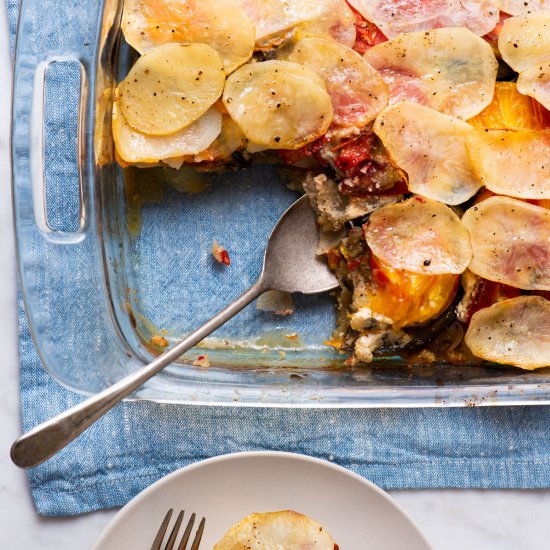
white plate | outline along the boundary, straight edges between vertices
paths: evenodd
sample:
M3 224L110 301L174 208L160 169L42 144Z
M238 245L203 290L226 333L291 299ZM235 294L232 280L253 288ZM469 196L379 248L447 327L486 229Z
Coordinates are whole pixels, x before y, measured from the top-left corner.
M342 550L394 549L429 550L430 546L407 514L384 492L372 483L345 469L328 462L302 455L278 452L247 452L220 456L199 462L178 470L150 486L122 508L100 536L92 549L99 550L149 549L157 531L168 509L186 509L186 518L193 510L199 517L206 516L206 524L201 549L211 550L233 524L252 513L291 509L308 515L320 522L334 538Z

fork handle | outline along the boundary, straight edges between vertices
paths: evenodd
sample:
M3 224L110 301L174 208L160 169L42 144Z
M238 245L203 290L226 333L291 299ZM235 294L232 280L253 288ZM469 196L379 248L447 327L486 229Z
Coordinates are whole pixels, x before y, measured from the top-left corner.
M177 345L148 364L102 391L47 421L35 427L15 441L11 449L11 459L17 466L25 468L36 466L51 457L73 440L123 399L168 365L174 361L227 321L267 290L262 275L257 282L233 302L204 324L189 334Z

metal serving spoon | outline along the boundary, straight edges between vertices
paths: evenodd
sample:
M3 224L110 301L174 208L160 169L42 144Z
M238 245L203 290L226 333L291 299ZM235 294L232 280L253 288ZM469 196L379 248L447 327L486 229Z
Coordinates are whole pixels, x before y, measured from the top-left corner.
M307 196L302 196L283 215L274 228L268 242L262 271L257 281L237 299L200 327L186 336L179 344L158 357L152 362L78 405L37 426L16 440L11 449L11 457L14 463L21 467L33 467L52 457L124 398L231 318L260 295L269 290L277 290L307 294L321 293L338 287L337 280L322 258L316 255L319 237L316 221Z

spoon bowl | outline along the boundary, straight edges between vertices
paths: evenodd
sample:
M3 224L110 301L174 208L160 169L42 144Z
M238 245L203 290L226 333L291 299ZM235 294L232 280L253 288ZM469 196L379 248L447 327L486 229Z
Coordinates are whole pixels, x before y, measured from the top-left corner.
M312 294L324 292L334 289L338 286L338 281L322 256L316 255L319 239L319 233L314 214L308 198L305 194L288 208L275 226L270 236L264 258L264 266L260 280L264 282L267 288L290 292L299 292L305 294Z

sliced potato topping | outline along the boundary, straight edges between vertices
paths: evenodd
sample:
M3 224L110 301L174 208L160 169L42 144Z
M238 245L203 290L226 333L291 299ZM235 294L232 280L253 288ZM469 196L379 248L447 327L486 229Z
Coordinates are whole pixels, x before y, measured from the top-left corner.
M500 0L500 9L504 12L511 15L519 15L525 13L530 13L545 9L550 9L550 0Z
M550 366L550 302L539 296L520 296L511 299L499 302L487 308L482 309L474 314L465 336L465 342L474 355L483 359L500 363L512 365L528 370Z
M469 270L486 279L526 290L550 290L550 211L545 208L507 197L492 197L481 202L467 210L462 219L463 225L469 230L474 254Z
M309 67L322 77L331 98L334 112L333 124L345 127L353 126L362 127L371 121L388 103L388 94L387 87L377 71L373 68L356 52L348 47L330 40L319 38L306 38L297 42L288 56L287 60Z
M296 27L296 36L298 39L306 37L320 37L333 40L344 45L351 47L354 45L356 37L355 16L353 12L345 0L324 0L320 2L316 0L313 2L317 10L321 6L325 6L323 11L315 18L301 24ZM307 1L311 4L311 0Z
M411 191L441 202L453 205L461 204L471 197L481 188L482 184L473 170L465 145L466 137L472 129L468 123L440 113L432 109L407 101L403 101L387 108L377 117L374 127L375 133L379 136L394 162L408 174L408 186Z
M204 44L167 44L141 56L136 62L125 79L119 84L120 107L123 114L130 125L141 132L152 135L167 135L172 134L188 126L206 112L221 95L225 80L225 75L219 54L209 46Z
M545 108L550 110L550 61L538 63L530 68L525 70L520 73L517 82L517 86L519 91L524 94L532 97L542 104Z
M472 257L472 249L468 232L452 209L441 203L420 197L413 197L405 201L381 207L372 213L365 228L365 238L374 255L393 268L424 274L458 274L463 272L468 266Z
M231 117L238 123L246 137L255 144L276 149L296 149L315 139L326 132L332 120L333 114L331 100L323 81L314 71L302 65L285 61L272 60L265 62L245 65L233 73L228 79L223 95L223 102Z
M491 101L493 96L498 64L490 45L481 38L465 28L446 28L423 32L414 32L401 35L390 41L379 44L367 50L364 57L374 68L378 70L389 87L391 104L404 99L423 104L446 114L465 119L473 117L485 108Z
M220 133L222 125L222 114L212 108L193 123L182 130L168 136L153 136L142 133L130 126L119 109L118 102L115 95L112 123L114 143L118 157L129 164L142 163L155 163L159 161L185 155L196 155L209 147Z
M422 31L445 27L466 27L476 34L482 36L490 32L497 24L499 17L499 0L471 0L467 1L459 0L417 0L411 1L397 0L349 0L350 4L368 20L376 24L388 38L395 38L398 34L416 31Z
M192 164L204 162L216 164L230 161L233 153L246 145L246 139L239 126L233 121L229 115L223 113L222 118L221 131L212 143L206 148L197 153L189 155L184 155L164 160L164 162L174 168L179 169L183 163ZM213 107L207 114L214 109ZM205 114L199 121L206 116Z
M526 199L550 199L550 131L518 130L491 130L478 128L473 130L469 135L466 141L467 147L474 170L487 188L495 193Z
M528 129L537 130L546 128L548 123L545 119L544 112L544 108L530 97L526 97L525 92L520 93L515 82L497 82L495 86L495 93L491 104L480 113L474 117L468 120L468 123L476 127L500 129Z
M283 511L251 514L233 526L218 543L214 545L213 550L242 550L249 548L267 549L272 548L301 549L314 548L318 550L334 550L336 544L327 531L316 521L302 514L288 510Z
M517 72L521 72L539 63L550 60L550 9L529 14L510 18L504 22L498 41L498 47L504 60Z
M256 47L260 49L269 48L275 46L288 38L291 33L297 33L298 37L313 36L329 38L346 45L353 46L355 39L355 17L352 11L344 0L270 0L237 0L242 8L255 25L256 33Z
M236 3L231 0L125 0L122 24L122 29L127 42L142 54L166 43L201 43L208 44L220 54L227 74L248 60L254 51L255 33L253 23Z
M246 139L237 123L228 115L224 114L222 120L222 125L221 132L208 148L193 157L194 162L220 162L229 160L234 152L246 145Z

